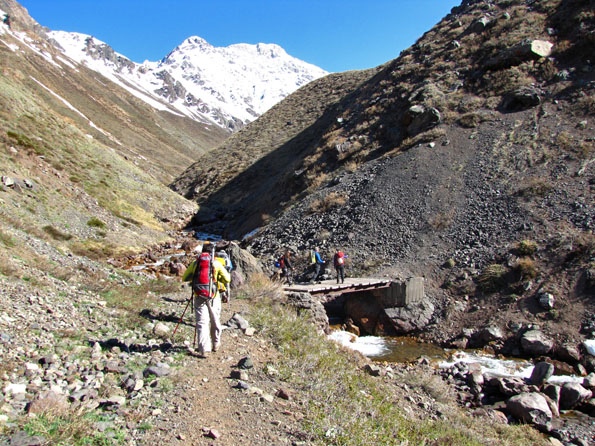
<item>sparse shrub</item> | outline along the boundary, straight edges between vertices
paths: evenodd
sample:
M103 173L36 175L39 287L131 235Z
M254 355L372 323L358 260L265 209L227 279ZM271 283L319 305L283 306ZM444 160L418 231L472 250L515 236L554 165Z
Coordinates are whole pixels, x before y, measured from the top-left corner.
M114 244L100 242L91 240L86 240L84 241L76 242L71 247L73 253L91 258L95 260L102 260L107 258L129 254L130 249L125 247L113 245Z
M571 151L575 143L575 141L573 137L570 133L566 131L561 131L556 137L556 144L562 149L566 151Z
M324 241L329 240L332 234L330 231L326 230L321 230L316 237L317 243L321 243Z
M323 213L339 207L344 206L347 201L347 197L345 195L335 192L331 192L320 199L315 200L310 204L309 209L310 213Z
M245 298L249 296L252 299L256 301L260 301L264 299L270 299L274 301L284 301L284 296L282 288L278 282L273 282L264 274L257 274L259 273L251 275L249 282L242 287L236 295L236 298Z
M317 172L312 172L307 175L309 186L311 189L315 189L326 183L326 182L328 178L328 174L325 173L320 171L315 171Z
M457 105L457 111L461 113L470 113L475 111L479 109L483 106L484 100L483 98L476 96L466 96L462 99L461 99Z
M521 296L515 293L514 293L507 295L507 299L509 303L514 303L518 302L521 297Z
M594 150L594 145L590 142L584 141L580 141L577 146L577 150L578 156L582 159L584 159L589 160Z
M4 231L0 229L0 243L2 243L5 247L9 248L10 247L14 247L16 243L13 237L8 234Z
M43 226L43 230L55 240L62 241L67 241L72 239L72 235L65 233L54 227L50 225Z
M87 225L91 227L101 228L102 229L106 227L106 224L101 220L95 217L93 217L87 221Z
M452 258L450 258L442 265L446 268L454 268L455 265L456 267L456 261Z
M388 153L393 153L401 150L405 150L420 144L431 142L438 140L446 135L446 130L442 127L435 127L427 131L421 133L413 137L408 138L403 141L401 146L398 148L399 150L394 149L394 150Z
M516 194L521 197L527 198L536 197L543 197L551 190L552 186L544 181L543 179L532 179L527 186L519 188Z
M345 162L344 165L344 169L348 172L352 173L356 171L358 167L358 163L354 160L352 159L350 160Z
M18 272L19 270L13 261L9 261L8 259L3 256L0 256L0 274L1 274L8 277L16 277L18 276Z
M476 280L478 285L480 289L487 292L496 291L502 288L506 283L506 276L509 270L504 265L498 264L491 264L486 267L479 275Z
M529 75L519 66L487 73L485 76L486 85L485 90L501 95L527 85L534 83L535 79Z
M268 213L265 213L261 214L261 220L263 224L264 225L269 224L273 219L272 215L271 215Z
M595 115L595 96L591 95L587 95L580 97L577 101L577 107L586 115Z
M478 126L483 120L481 115L477 113L467 113L460 117L458 121L459 125L465 128L474 128Z
M110 427L104 432L99 432L95 426L95 418L100 416L90 412L82 417L79 412L66 410L58 411L54 409L38 414L34 417L28 417L24 423L23 430L32 436L41 436L44 440L45 444L68 445L98 445L117 444L124 441L124 433L115 427Z
M567 257L567 260L578 259L586 260L595 257L595 234L589 233L581 233L573 237L570 241L570 249L571 251Z
M449 227L452 223L454 218L454 211L448 211L450 212L439 213L435 215L430 219L429 223L432 228L436 230L445 229Z
M533 279L537 276L538 271L534 260L528 257L520 258L514 268L516 272L520 275L520 279L521 281Z
M518 241L516 248L517 253L522 256L532 256L537 250L538 246L536 242L531 240L523 240L519 242Z

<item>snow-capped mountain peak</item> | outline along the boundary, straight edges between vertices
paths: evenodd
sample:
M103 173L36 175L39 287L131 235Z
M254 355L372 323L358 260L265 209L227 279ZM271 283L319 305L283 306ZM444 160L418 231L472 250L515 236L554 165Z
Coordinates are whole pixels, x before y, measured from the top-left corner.
M256 118L285 97L307 83L328 73L320 68L288 55L283 48L275 44L234 44L227 47L215 47L199 36L192 36L186 39L160 61L137 64L115 51L108 45L88 35L52 30L49 35L70 58L99 72L123 86L134 94L157 108L185 115L197 120L216 123L225 128L236 130Z

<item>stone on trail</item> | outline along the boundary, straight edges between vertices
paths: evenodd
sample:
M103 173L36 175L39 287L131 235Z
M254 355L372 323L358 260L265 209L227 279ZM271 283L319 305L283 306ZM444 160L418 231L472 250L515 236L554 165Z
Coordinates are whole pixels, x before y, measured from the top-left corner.
M254 365L252 359L249 357L243 357L238 363L238 367L241 369L250 369L254 367Z

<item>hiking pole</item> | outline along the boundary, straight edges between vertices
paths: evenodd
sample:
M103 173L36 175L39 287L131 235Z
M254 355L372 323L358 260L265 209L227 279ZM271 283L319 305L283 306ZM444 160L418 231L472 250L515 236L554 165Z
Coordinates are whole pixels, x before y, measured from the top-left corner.
M195 322L194 331L194 339L193 346L194 348L198 348L197 331L197 326Z
M190 299L189 299L187 304L183 312L181 317L176 326L172 335L172 339L174 338L177 330L180 324L183 320L184 315L187 310L189 305L192 300L192 294Z

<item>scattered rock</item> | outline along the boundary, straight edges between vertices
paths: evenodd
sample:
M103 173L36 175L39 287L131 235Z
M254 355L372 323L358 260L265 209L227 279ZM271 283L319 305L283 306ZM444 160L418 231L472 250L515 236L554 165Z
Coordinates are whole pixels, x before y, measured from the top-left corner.
M243 357L238 363L238 367L241 369L246 369L244 370L251 369L255 366L254 365L251 358L249 357Z
M553 416L545 396L538 393L523 393L509 398L506 402L506 408L511 414L515 418L525 423L533 424L546 430L550 428Z

